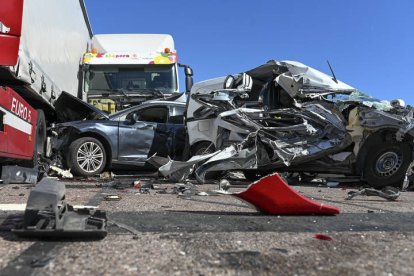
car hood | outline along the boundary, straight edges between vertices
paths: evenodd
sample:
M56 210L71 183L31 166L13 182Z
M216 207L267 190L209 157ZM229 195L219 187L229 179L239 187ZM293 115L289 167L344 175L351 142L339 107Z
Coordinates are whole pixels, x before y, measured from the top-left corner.
M104 112L89 104L77 98L66 92L62 92L58 99L56 100L55 105L57 120L60 123L74 121L78 121L86 119L109 119L108 115Z

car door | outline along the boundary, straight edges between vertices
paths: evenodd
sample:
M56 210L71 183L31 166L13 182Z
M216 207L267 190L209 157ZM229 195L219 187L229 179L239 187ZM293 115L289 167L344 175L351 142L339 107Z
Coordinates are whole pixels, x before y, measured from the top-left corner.
M163 146L159 140L158 129L162 129L168 119L168 107L160 105L154 105L156 106L145 107L132 111L126 115L125 119L119 122L118 157L118 161L121 163L128 163L136 165L143 165L149 156L150 149L155 146L161 151Z

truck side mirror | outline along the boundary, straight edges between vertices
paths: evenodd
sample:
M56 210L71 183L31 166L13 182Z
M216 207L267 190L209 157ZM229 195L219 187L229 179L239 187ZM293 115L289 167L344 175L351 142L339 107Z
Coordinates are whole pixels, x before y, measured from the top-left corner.
M191 67L187 66L186 65L184 72L185 70L185 75L188 76L193 76L193 71Z
M185 76L186 92L190 92L191 89L193 85L193 71L191 67L187 65L181 64L179 62L178 66L181 67L185 68L184 69Z

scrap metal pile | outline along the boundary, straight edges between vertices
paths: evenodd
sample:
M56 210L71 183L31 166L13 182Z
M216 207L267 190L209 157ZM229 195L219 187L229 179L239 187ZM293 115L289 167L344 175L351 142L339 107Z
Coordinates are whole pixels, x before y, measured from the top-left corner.
M269 61L268 63L241 74L216 79L195 85L190 95L187 113L187 126L190 144L204 140L211 142L214 149L222 149L202 158L198 157L194 159L205 162L196 169L196 178L203 183L207 173L218 171L243 170L246 176L253 175L259 176L268 174L273 171L309 172L318 173L337 173L347 175L357 175L374 187L401 186L408 167L412 160L414 124L412 107L405 107L402 99L389 102L376 100L337 80L314 69L297 62L285 62ZM170 160L167 171L165 166L160 168L160 172L167 176L175 175L176 180L180 178L171 164L178 163ZM180 171L184 174L183 167L191 168L195 163L191 158L187 163L179 162ZM234 142L227 147L229 141ZM260 109L258 103L262 104Z

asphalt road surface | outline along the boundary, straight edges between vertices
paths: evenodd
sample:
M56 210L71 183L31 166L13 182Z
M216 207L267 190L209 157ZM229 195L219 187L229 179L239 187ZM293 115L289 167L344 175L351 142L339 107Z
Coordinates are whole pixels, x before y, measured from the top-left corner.
M181 196L173 192L175 185L161 180L141 178L142 183L153 182L154 187L149 194L141 194L133 187L120 190L108 187L111 182L91 181L66 181L66 201L73 205L94 205L107 212L109 220L108 236L102 240L76 240L54 241L20 239L9 231L23 211L15 211L26 202L32 186L20 184L0 185L0 275L204 275L252 275L256 274L285 275L414 275L414 199L411 192L403 192L397 201L393 202L377 197L357 197L348 201L344 200L351 188L343 186L332 188L314 185L293 186L302 194L318 201L338 207L342 212L336 216L273 216L261 214L244 203L229 195L217 195L199 196L191 193ZM230 191L242 191L249 182L229 181L233 184ZM195 190L209 192L218 188L216 184L196 185ZM121 195L120 201L105 201L104 197L109 194ZM332 240L315 238L319 234ZM133 180L122 180L126 183Z

